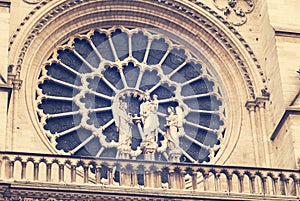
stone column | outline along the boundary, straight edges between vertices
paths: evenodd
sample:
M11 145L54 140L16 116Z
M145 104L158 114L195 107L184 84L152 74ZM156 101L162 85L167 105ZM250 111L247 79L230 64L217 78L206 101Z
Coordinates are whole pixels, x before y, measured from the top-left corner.
M232 190L233 187L232 182L232 175L227 175L227 187L228 185L227 189L228 187L228 192L232 192L233 188Z
M262 190L264 195L268 194L267 193L266 183L267 179L268 178L264 177L262 179Z
M131 179L132 177L131 186L135 187L138 186L138 182L137 171L135 167L133 167L133 169L131 173Z
M89 168L86 164L84 167L83 165L84 172L83 179L84 181L82 182L87 183L88 183L88 172Z
M206 173L204 174L203 175L203 180L204 184L203 182L204 186L204 191L208 191L209 190L209 186L208 179L209 175L210 174Z
M250 178L249 176L250 182L250 194L255 194L256 190L255 189L255 176L251 176Z
M39 163L35 162L34 165L34 176L33 180L36 181L38 181L39 177L38 179L39 173Z
M113 167L108 167L108 173L107 171L108 179L108 183L109 185L113 185L113 181L114 177L113 172Z
M7 130L6 139L6 150L12 150L14 149L13 145L14 145L13 139L14 141L14 135L16 134L17 126L18 121L17 123L18 117L17 119L18 113L18 94L20 89L22 85L22 81L19 76L20 76L18 72L17 73L9 72L8 75L8 79L7 84L8 86L12 86L12 96L10 100L11 100L9 112L9 118ZM13 69L10 70L13 71Z
M244 191L244 185L243 180L244 182L244 176L243 175L239 177L239 193L243 193Z
M259 166L260 164L260 157L258 147L258 145L257 128L255 115L256 107L256 102L254 101L248 101L246 104L246 108L248 109L250 117L251 128L252 134L252 141L255 157L255 162L256 166Z
M96 184L100 184L101 180L101 166L96 166L95 174Z
M157 170L155 173L155 188L162 188L162 184L161 177L162 170Z
M180 189L185 189L185 178L186 172L181 170L180 173Z
M26 179L26 171L27 163L26 162L22 162L21 164L22 166L21 175L21 179L24 180ZM47 168L48 170L48 166L47 164Z
M131 184L131 177L129 175L128 169L125 167L121 167L120 170L120 185L123 186L130 186Z
M64 182L64 165L63 164L59 164L59 182Z
M51 163L47 163L46 166L46 180L47 182L51 182L51 176L52 168L52 164Z
M12 160L9 164L9 179L13 179L14 177L14 163Z
M262 165L265 166L270 167L270 156L269 143L269 139L267 131L266 124L265 112L266 102L269 99L263 98L257 98L256 100L256 104L259 111L260 121L259 121L260 123L261 133L259 141L262 142L259 147L263 147L259 150L262 154L260 155L264 156Z
M192 188L193 190L197 190L197 171L193 171L192 174Z
M150 173L149 178L150 179L149 184L151 188L154 188L155 186L155 181L154 177L155 179L154 171L151 167L150 169Z
M168 180L169 188L172 189L176 188L175 175L175 173L173 169L170 169L169 171Z
M71 181L72 183L76 183L76 166L75 165L71 165Z
M276 195L280 194L279 191L280 193L278 182L279 179L278 178L274 178L273 183L273 189L274 195Z

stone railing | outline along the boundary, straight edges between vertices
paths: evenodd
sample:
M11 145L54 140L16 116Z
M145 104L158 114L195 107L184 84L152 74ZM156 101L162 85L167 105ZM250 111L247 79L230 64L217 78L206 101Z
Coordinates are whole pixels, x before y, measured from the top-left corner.
M229 198L241 195L256 196L264 199L295 200L299 199L300 185L300 175L299 170L294 170L263 168L226 166L196 164L168 163L111 159L99 159L83 157L63 156L53 155L6 152L0 152L0 183L6 183L11 185L15 183L24 183L33 185L42 184L47 185L62 184L66 185L81 186L84 188L96 186L109 186L109 190L118 189L133 189L136 191L154 190L157 192L162 191L165 193L171 192L173 193L180 189L178 192L189 194L193 193L195 194L208 192L217 195L225 195Z

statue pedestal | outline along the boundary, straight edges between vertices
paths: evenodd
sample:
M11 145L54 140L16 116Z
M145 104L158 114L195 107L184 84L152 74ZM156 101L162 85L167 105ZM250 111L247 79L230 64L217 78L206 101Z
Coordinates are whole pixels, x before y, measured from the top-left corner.
M141 147L143 151L144 155L144 160L148 160L153 161L155 160L155 153L157 149L158 146L156 142L149 141L145 141L141 143Z
M181 151L178 149L173 149L175 150L170 151L169 156L169 162L180 162Z
M130 154L128 153L120 152L119 154L119 158L122 159L130 159Z
M122 145L118 147L118 153L119 151L118 158L123 159L130 159L131 153L131 147L126 145Z

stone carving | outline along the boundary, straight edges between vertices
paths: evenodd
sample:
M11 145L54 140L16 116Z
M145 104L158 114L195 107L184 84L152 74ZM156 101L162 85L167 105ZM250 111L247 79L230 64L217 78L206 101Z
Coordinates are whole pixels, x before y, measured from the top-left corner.
M118 130L119 134L119 141L118 150L120 153L120 155L123 154L127 155L125 156L127 159L131 151L131 141L132 135L131 131L132 127L132 118L131 114L127 114L127 103L125 102L120 102L118 117L116 118L115 119L116 126Z
M155 95L153 96L153 100L150 99L150 95L148 91L147 91L145 95L144 101L140 106L140 114L143 125L143 140L145 141L152 142L156 142L158 133L159 121L157 114L158 104L157 95Z
M79 155L83 152L87 155L98 157L113 157L121 159L136 159L174 161L179 162L181 156L194 163L202 162L195 150L204 149L208 151L216 145L214 142L208 145L198 139L196 135L204 134L221 136L217 140L223 139L224 109L218 83L214 81L209 72L205 67L198 71L200 62L193 57L189 50L183 49L186 66L178 63L173 72L164 71L167 65L161 66L156 64L165 60L169 62L175 57L173 53L168 55L166 50L160 50L167 58L160 57L160 61L154 60L149 63L139 63L137 60L133 63L131 58L125 58L120 62L116 62L110 56L106 59L100 55L105 53L97 42L100 36L95 30L91 30L82 40L80 51L85 50L84 52L77 52L76 48L79 43L75 38L71 38L65 46L65 50L58 52L59 48L55 49L53 55L49 60L51 64L42 68L36 91L37 95L36 101L40 124L49 140L56 150L63 154ZM129 30L124 27L119 27L117 32L123 32L125 37L133 43L132 47L141 41L134 37L136 33L143 34L149 49L153 42L164 47L167 43L171 49L179 48L163 35L151 33L145 30L133 29ZM213 114L219 117L215 127L211 128L209 123L199 120L199 116L203 114ZM96 31L108 35L114 35L116 27ZM153 59L155 51L148 49L143 57ZM121 48L114 43L115 38L111 38L112 42L107 44L109 48L116 49ZM181 75L191 70L193 72L193 76L187 76L183 79ZM206 83L214 82L214 88L207 87ZM164 40L150 40L146 38L164 38ZM128 51L135 59L134 49ZM72 72L73 76L68 76L63 72ZM79 60L75 63L70 61L70 59ZM95 63L97 56L100 63ZM74 52L74 56L70 56L70 52ZM183 137L185 142L179 143ZM216 102L212 108L212 101ZM183 126L188 129L184 131ZM82 68L77 67L82 64Z
M158 114L157 116L158 104L157 95L153 95L153 100L150 99L150 95L149 91L146 91L145 94L144 98L144 102L140 105L140 112L141 120L143 124L143 133L142 135L143 141L141 145L142 149L144 150L145 158L146 159L150 160L154 160L154 153L158 147L157 144L158 135L159 121Z
M157 112L158 108L158 96L153 94L153 100L150 99L150 93L146 91L143 98L143 101L140 106L140 114L132 114L127 112L127 103L120 100L118 112L114 112L114 117L117 128L119 135L118 154L117 158L129 159L131 155L132 126L132 125L137 124L141 128L140 133L142 137L141 149L145 156L145 160L156 160L154 155L158 150L158 140L159 120ZM167 146L164 150L168 149L169 156L167 160L174 162L180 162L180 157L182 153L180 149L179 141L179 137L184 135L183 120L183 109L179 106L175 107L169 106L168 109L168 115L166 118L166 123L165 125L166 129L165 136L167 140Z
M31 4L36 4L42 1L43 0L22 0L25 2Z
M175 162L180 162L180 158L181 152L179 148L179 136L182 135L183 131L183 115L182 108L178 106L176 108L169 106L168 109L169 116L166 119L166 128L167 128L165 137L168 139L169 158L170 161Z
M219 10L223 11L224 14L229 21L233 24L238 26L243 24L246 23L247 19L246 14L253 12L254 4L253 0L214 0L214 4Z

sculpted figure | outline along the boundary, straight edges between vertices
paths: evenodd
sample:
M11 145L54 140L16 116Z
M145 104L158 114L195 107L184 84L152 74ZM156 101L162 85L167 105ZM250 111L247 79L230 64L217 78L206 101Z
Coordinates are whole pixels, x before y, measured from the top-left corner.
M181 132L183 132L182 121L182 109L178 106L175 108L170 106L169 108L168 106L168 112L169 114L167 118L166 119L166 125L167 129L166 132L166 136L168 140L168 146L170 150L171 151L177 149L177 148L179 145L179 137Z
M177 147L175 146L179 144L179 139L177 135L178 131L178 118L176 114L175 115L175 110L172 106L168 107L168 111L169 115L166 119L166 125L167 129L166 132L167 136L166 136L168 140L168 146L171 151Z
M140 115L142 119L142 122L144 126L143 129L144 135L143 139L144 141L155 142L157 141L158 130L159 126L159 119L157 113L158 108L158 104L157 95L153 95L153 99L151 102L149 92L146 92L145 98L143 103L140 106Z
M120 102L118 117L115 121L119 132L119 145L118 150L122 152L130 152L131 150L131 143L132 135L131 131L132 127L132 116L129 114L127 114L127 103L125 102Z

